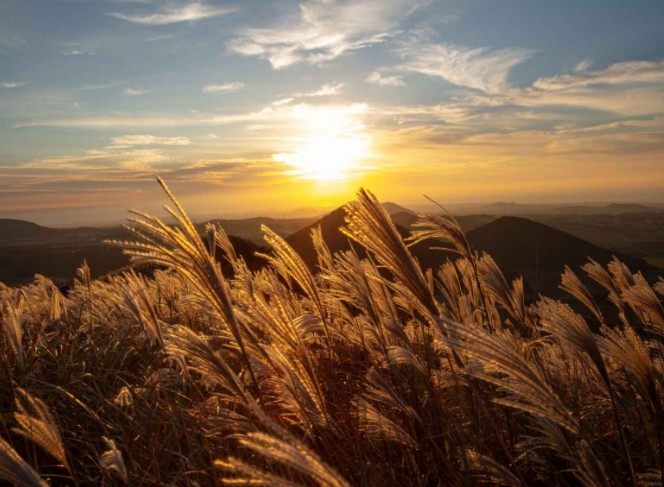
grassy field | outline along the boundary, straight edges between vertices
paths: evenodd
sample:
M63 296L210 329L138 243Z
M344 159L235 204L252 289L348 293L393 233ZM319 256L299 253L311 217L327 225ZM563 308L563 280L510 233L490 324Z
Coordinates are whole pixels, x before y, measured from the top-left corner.
M661 485L664 466L664 346L664 280L652 284L614 259L606 268L590 261L581 271L602 287L618 319L608 320L573 270L566 269L561 284L584 313L546 297L526 303L522 280L507 281L491 257L474 252L455 220L440 216L421 218L409 243L443 238L462 258L434 270L421 269L386 212L370 192L360 191L358 205L348 205L344 232L367 253L363 260L354 251L331 255L319 233L313 232L320 272L314 275L282 238L265 227L267 268L251 271L221 228L209 226L204 240L169 191L176 229L149 215L136 214L132 242L116 242L136 263L161 267L151 278L130 272L94 281L86 267L79 269L74 287L64 296L50 280L40 278L21 288L0 287L2 334L0 341L0 479L19 486L70 485L317 485L322 486L467 485ZM222 275L220 258L229 263L233 278Z

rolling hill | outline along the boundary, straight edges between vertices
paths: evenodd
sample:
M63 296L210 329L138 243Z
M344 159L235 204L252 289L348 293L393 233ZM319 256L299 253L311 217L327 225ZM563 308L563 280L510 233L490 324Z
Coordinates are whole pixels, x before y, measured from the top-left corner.
M480 252L487 252L493 257L508 277L523 275L526 286L533 293L544 291L553 294L559 294L558 289L561 274L565 265L577 269L591 258L604 265L615 255L624 262L634 271L639 270L648 274L657 273L656 269L648 264L642 259L621 254L617 254L552 227L522 217L501 217L467 231L467 237L472 247ZM316 269L317 259L310 235L313 228L320 226L323 235L332 253L350 249L350 244L346 236L339 230L344 224L345 211L339 208L321 219L296 232L285 240L301 255L305 263L312 269ZM437 244L430 242L424 242L412 247L412 251L424 268L436 267L449 258L454 258L453 254L430 249ZM413 221L398 212L393 218L398 221L397 228L404 237L410 233L403 224ZM476 219L466 223L477 223Z
M588 256L603 264L610 260L614 252L552 226L520 217L506 216L497 218L489 215L462 215L457 218L474 249L490 253L508 276L523 275L528 288L533 292L546 291L555 295L565 263L575 268L587 262ZM128 261L118 250L101 243L106 238L126 239L127 235L121 227L105 228L52 229L22 220L0 220L0 281L10 284L28 283L35 273L45 274L61 285L70 283L76 268L86 259L95 275L102 275L127 265ZM253 255L262 243L261 225L265 224L286 238L287 242L299 253L310 268L316 269L317 259L310 236L312 228L319 226L328 245L333 252L350 249L350 242L338 229L344 225L345 211L339 208L319 219L294 219L254 218L243 220L212 220L224 228L252 268L257 268L263 263ZM424 242L412 247L412 251L424 268L436 267L453 254L430 249L436 243ZM413 212L395 204L389 204L385 209L396 211L391 216L402 236L407 236L417 217ZM615 253L634 270L653 275L658 271L642 259ZM196 225L202 231L205 224Z
M576 271L591 258L603 265L607 264L614 255L630 267L633 272L640 271L650 275L656 273L656 269L648 264L643 259L610 251L565 232L544 224L520 217L504 216L468 232L466 236L474 249L489 253L503 269L517 275L522 275L526 283L533 293L541 291L557 296L560 276L566 264Z
M57 230L41 226L35 223L23 220L9 219L0 219L0 242L23 239L35 239L46 238L53 235Z

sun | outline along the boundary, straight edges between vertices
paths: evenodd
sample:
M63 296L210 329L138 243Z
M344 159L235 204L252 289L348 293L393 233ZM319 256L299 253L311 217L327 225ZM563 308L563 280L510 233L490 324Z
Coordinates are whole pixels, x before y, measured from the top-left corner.
M299 129L302 132L292 139L294 147L292 151L273 155L276 161L286 163L292 167L292 173L300 178L321 181L343 181L360 172L363 168L363 164L370 155L371 138L363 124L355 118L364 109L360 105L348 107L328 107L322 108L300 107L293 112L301 122Z

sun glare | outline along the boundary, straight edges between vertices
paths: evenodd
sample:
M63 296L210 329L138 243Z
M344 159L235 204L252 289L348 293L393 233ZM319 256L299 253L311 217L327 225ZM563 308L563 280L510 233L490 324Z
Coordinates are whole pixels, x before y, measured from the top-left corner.
M362 171L364 161L370 156L371 137L362 123L357 120L357 116L367 109L365 105L352 105L348 107L326 107L322 108L302 107L295 107L292 114L299 122L301 134L293 139L293 147L291 151L274 155L274 160L286 163L293 167L292 173L300 178L321 181L342 181Z

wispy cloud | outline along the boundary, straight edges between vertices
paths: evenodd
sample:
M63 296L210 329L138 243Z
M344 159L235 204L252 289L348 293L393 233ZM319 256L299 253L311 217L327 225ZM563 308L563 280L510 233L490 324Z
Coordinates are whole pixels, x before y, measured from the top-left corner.
M33 169L41 171L51 170L56 171L85 171L88 175L113 169L122 170L135 170L148 168L155 164L168 160L168 158L159 151L154 149L132 149L126 150L122 147L99 150L87 150L83 155L71 156L58 156L43 158L20 164L19 169Z
M538 89L550 91L584 87L596 85L619 85L652 84L664 82L664 60L656 61L636 61L616 63L602 70L588 70L589 65L580 67L584 69L577 69L577 73L537 79L533 86Z
M66 56L74 56L91 55L89 56L96 54L96 51L88 51L77 49L72 49L63 51L62 50L62 54Z
M275 107L279 107L282 106L287 105L294 101L294 98L290 97L279 99L275 101L270 104Z
M535 51L528 49L511 48L501 49L490 49L486 47L473 48L451 44L428 44L410 43L399 48L398 53L404 58L404 62L399 69L441 78L450 83L483 91L489 93L498 93L509 88L508 77L510 70L530 57Z
M123 92L125 95L132 96L137 96L145 94L149 92L148 90L139 90L130 88L126 88Z
M402 76L398 75L386 76L378 71L374 71L368 75L365 81L371 84L386 87L401 87L406 86Z
M325 1L311 1L300 4L298 16L279 21L269 28L251 28L243 31L229 43L230 50L246 56L255 56L268 60L275 69L283 68L296 63L303 62L319 64L333 60L348 51L364 48L384 41L397 33L399 22L418 5L414 2L406 0L365 0L343 1L329 0Z
M182 22L193 21L229 14L237 11L237 7L215 7L197 1L178 6L169 6L163 7L160 11L144 14L128 14L116 12L108 14L116 18L130 22L145 25L164 25Z
M4 82L0 83L0 88L7 89L12 89L19 88L24 86L28 83L26 82Z
M134 114L114 115L95 117L40 119L15 124L14 128L43 127L52 127L98 129L152 129L164 128L198 126L237 125L255 124L270 125L276 128L282 128L287 124L299 119L299 114L314 110L318 113L344 113L349 110L353 112L359 105L355 104L347 105L330 104L326 105L292 104L288 102L273 104L253 111L221 114L213 113L200 113L188 115L178 115L155 117L138 116Z
M653 61L635 61L616 63L603 69L585 70L576 73L542 78L537 79L530 88L514 90L504 102L536 107L555 105L582 107L629 116L655 114L664 112L664 59Z
M228 82L230 83L208 85L203 87L202 90L203 93L212 94L221 94L239 91L245 86L244 83L238 82Z
M578 72L585 71L591 67L593 63L592 64L592 60L585 58L587 59L583 59L576 64L573 71Z
M172 146L185 146L191 144L191 140L187 137L161 137L150 135L125 135L125 136L112 137L112 144L109 148L125 148L133 146L169 145Z
M330 83L322 85L319 89L309 92L297 93L292 96L296 97L305 98L319 97L332 96L337 95L341 92L345 85L344 83Z

